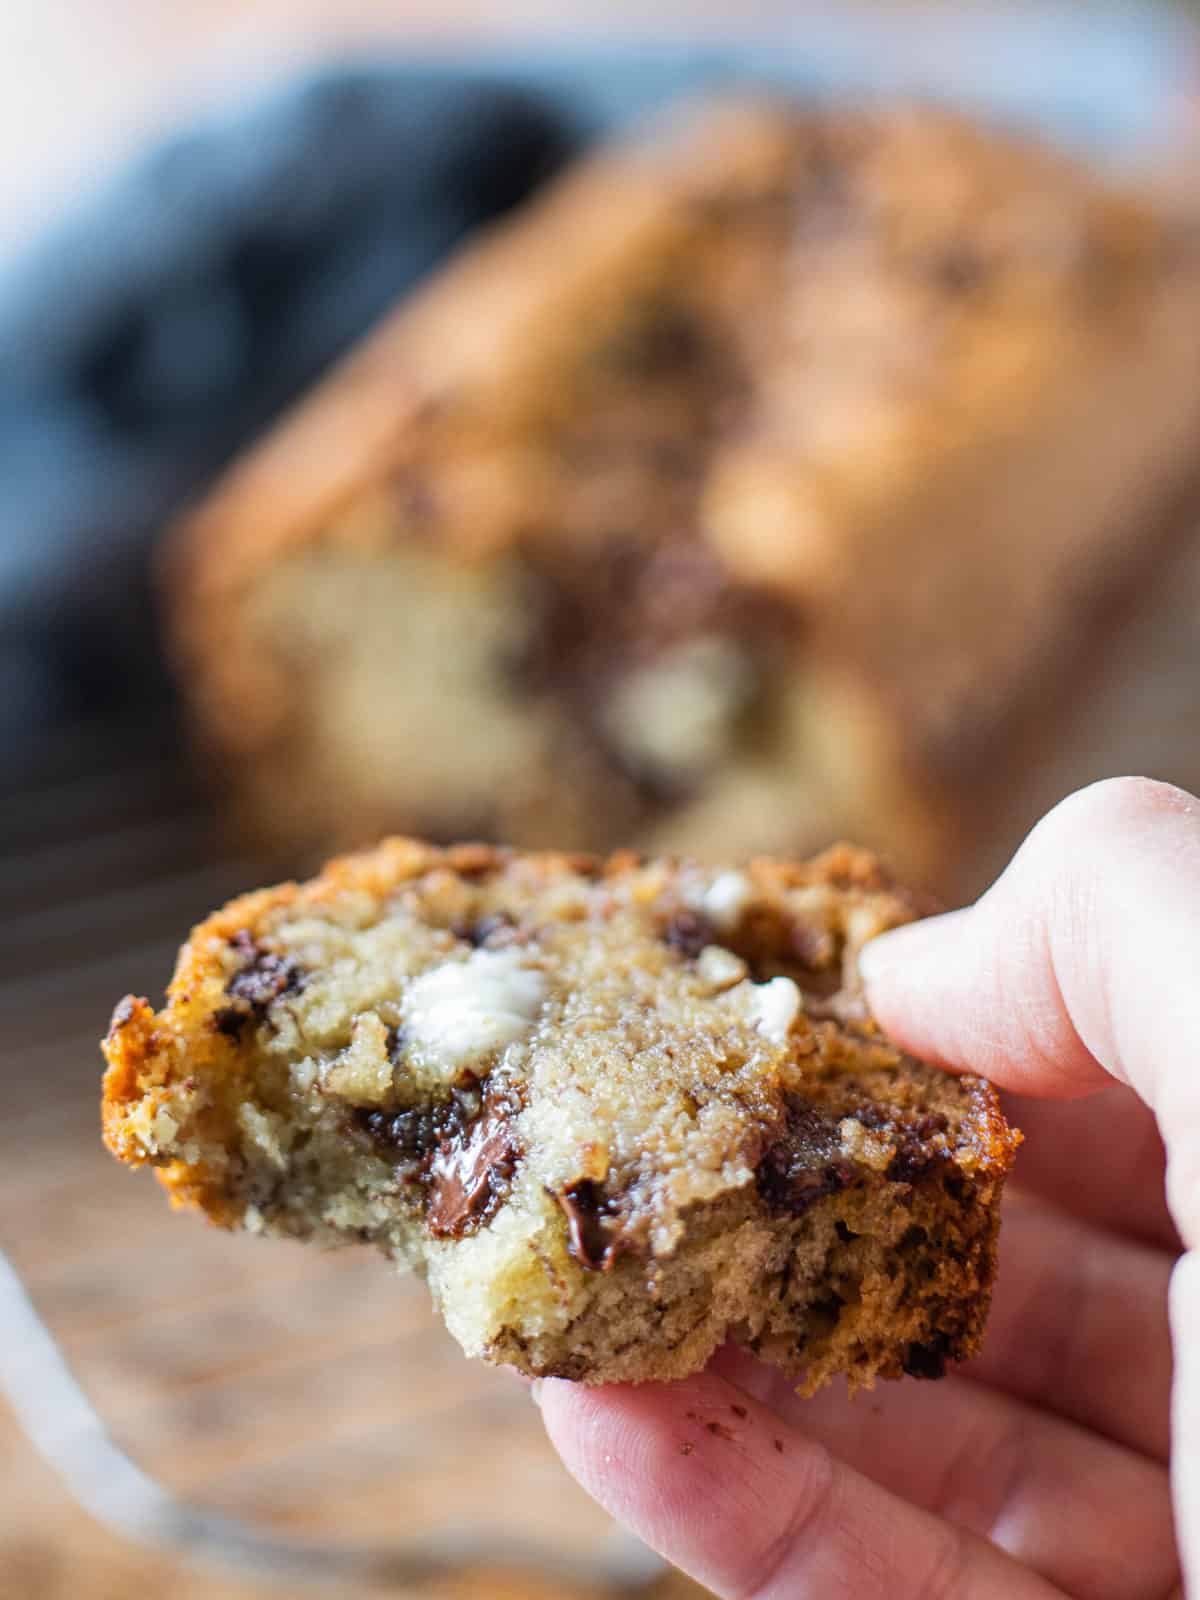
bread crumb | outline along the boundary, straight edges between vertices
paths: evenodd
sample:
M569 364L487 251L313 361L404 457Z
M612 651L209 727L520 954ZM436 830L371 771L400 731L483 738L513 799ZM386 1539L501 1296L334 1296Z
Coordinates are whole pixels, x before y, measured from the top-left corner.
M696 961L697 975L710 991L717 992L731 987L747 978L747 968L744 962L732 952L720 946L710 945L702 949Z
M843 1118L838 1126L842 1152L847 1159L866 1165L875 1171L885 1171L895 1153L893 1145L865 1127L863 1123L854 1118Z

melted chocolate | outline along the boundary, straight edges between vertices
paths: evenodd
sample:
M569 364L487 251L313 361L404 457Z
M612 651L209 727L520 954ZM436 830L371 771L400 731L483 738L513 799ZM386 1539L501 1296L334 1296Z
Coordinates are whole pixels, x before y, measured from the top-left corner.
M410 1107L394 1112L355 1110L353 1123L368 1136L404 1183L420 1185L424 1191L427 1225L434 1236L459 1238L488 1222L505 1198L521 1156L511 1125L519 1104L513 1097L486 1090L482 1101L472 1081L471 1089L455 1089L447 1101Z
M608 1270L616 1258L621 1242L609 1225L614 1209L612 1200L597 1183L588 1179L581 1179L565 1188L555 1196L567 1217L570 1253L586 1267L593 1270Z
M427 1224L433 1236L459 1238L490 1218L505 1198L519 1162L520 1152L512 1133L509 1111L494 1108L461 1133L442 1142L432 1156L428 1172Z
M903 1370L908 1375L919 1379L934 1380L945 1377L947 1359L951 1352L951 1340L941 1331L935 1333L931 1340L921 1343L914 1342L908 1346L903 1362Z
M836 1122L811 1105L793 1101L787 1109L785 1136L767 1147L756 1168L756 1181L759 1193L772 1212L799 1215L826 1196L840 1192L858 1181L858 1172L853 1164L840 1155L840 1137Z

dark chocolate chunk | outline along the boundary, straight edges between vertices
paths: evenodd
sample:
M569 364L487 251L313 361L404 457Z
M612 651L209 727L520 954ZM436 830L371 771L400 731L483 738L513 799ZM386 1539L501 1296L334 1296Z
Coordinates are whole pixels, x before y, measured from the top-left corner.
M426 1219L430 1232L438 1237L460 1238L490 1219L507 1194L521 1155L512 1131L510 1111L494 1107L465 1131L443 1141L434 1153L428 1170L429 1198Z
M948 1132L949 1124L947 1117L939 1112L925 1112L906 1114L891 1111L882 1106L865 1103L854 1108L851 1114L866 1127L878 1133L894 1145L895 1149L886 1172L889 1181L911 1185L921 1180L932 1168L943 1169L954 1161L952 1150L931 1143L937 1136Z
M945 1377L950 1342L945 1334L937 1332L930 1341L910 1343L903 1362L903 1370L908 1375L919 1379L936 1380Z
M840 1137L836 1122L811 1105L793 1100L787 1108L784 1135L768 1146L755 1168L758 1192L773 1212L799 1215L819 1200L848 1188L859 1180L855 1167L840 1154Z
M567 1217L570 1253L586 1267L595 1270L606 1270L610 1268L619 1250L621 1241L612 1229L613 1202L600 1185L589 1179L580 1179L554 1196Z
M356 1109L351 1113L354 1124L371 1139L381 1155L393 1164L400 1176L411 1182L425 1176L437 1150L444 1140L460 1136L469 1120L461 1103L453 1097L445 1102L420 1104L395 1112Z
M231 944L245 959L242 967L231 977L226 986L226 993L232 1004L214 1015L214 1026L235 1038L241 1026L234 1021L236 1015L259 1022L272 1003L285 994L297 992L303 987L307 974L299 964L257 944L246 930L241 930Z
M212 1014L211 1024L215 1031L236 1042L240 1039L243 1028L250 1019L249 1010L232 1006L220 1008Z
M481 1089L473 1080L453 1089L449 1100L409 1107L397 1112L357 1110L351 1113L354 1125L366 1134L404 1182L421 1186L425 1193L427 1225L437 1237L461 1237L487 1222L506 1196L521 1155L511 1125L519 1104L514 1097Z
M930 1143L936 1136L947 1131L949 1124L944 1113L922 1113L917 1119L897 1118L893 1126L893 1133L898 1135L896 1152L889 1164L886 1175L891 1181L912 1184L920 1180L933 1167L943 1168L953 1160L950 1150Z
M693 959L707 946L715 942L715 932L709 920L699 913L683 908L672 915L664 928L663 937L668 946L677 951L686 958Z
M886 1177L893 1182L912 1185L924 1177L932 1166L942 1164L951 1159L948 1153L931 1147L910 1135L903 1137L886 1169Z
M914 1130L917 1137L923 1139L931 1139L935 1134L948 1132L949 1121L945 1114L939 1112L923 1113L915 1123Z

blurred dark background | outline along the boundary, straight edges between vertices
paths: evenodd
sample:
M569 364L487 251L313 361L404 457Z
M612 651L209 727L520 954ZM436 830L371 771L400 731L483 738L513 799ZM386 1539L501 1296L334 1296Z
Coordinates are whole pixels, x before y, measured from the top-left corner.
M748 77L822 94L902 89L997 111L1107 160L1130 161L1170 136L1179 101L1190 92L1190 42L1174 12L1127 6L930 7L930 28L914 30L912 6L821 8L686 6L579 8L566 35L553 7L404 6L402 16L362 0L334 8L309 0L250 7L132 4L112 9L65 2L9 9L0 38L0 539L0 728L14 771L45 729L101 714L151 712L169 702L157 655L147 554L154 534L227 458L474 227L515 204L588 140L683 93Z

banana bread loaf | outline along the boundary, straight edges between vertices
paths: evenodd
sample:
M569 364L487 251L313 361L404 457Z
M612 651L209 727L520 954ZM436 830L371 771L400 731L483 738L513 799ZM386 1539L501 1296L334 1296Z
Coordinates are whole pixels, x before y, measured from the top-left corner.
M786 104L724 105L591 157L475 245L407 305L225 480L180 530L171 567L173 631L180 674L198 725L261 834L283 846L357 845L390 830L605 849L624 843L706 856L813 849L846 832L885 852L907 876L947 888L995 814L1029 709L1046 710L1075 658L1095 600L1146 564L1154 526L1188 475L1200 413L1200 301L1194 264L1153 210L1045 149L935 111L802 111Z

